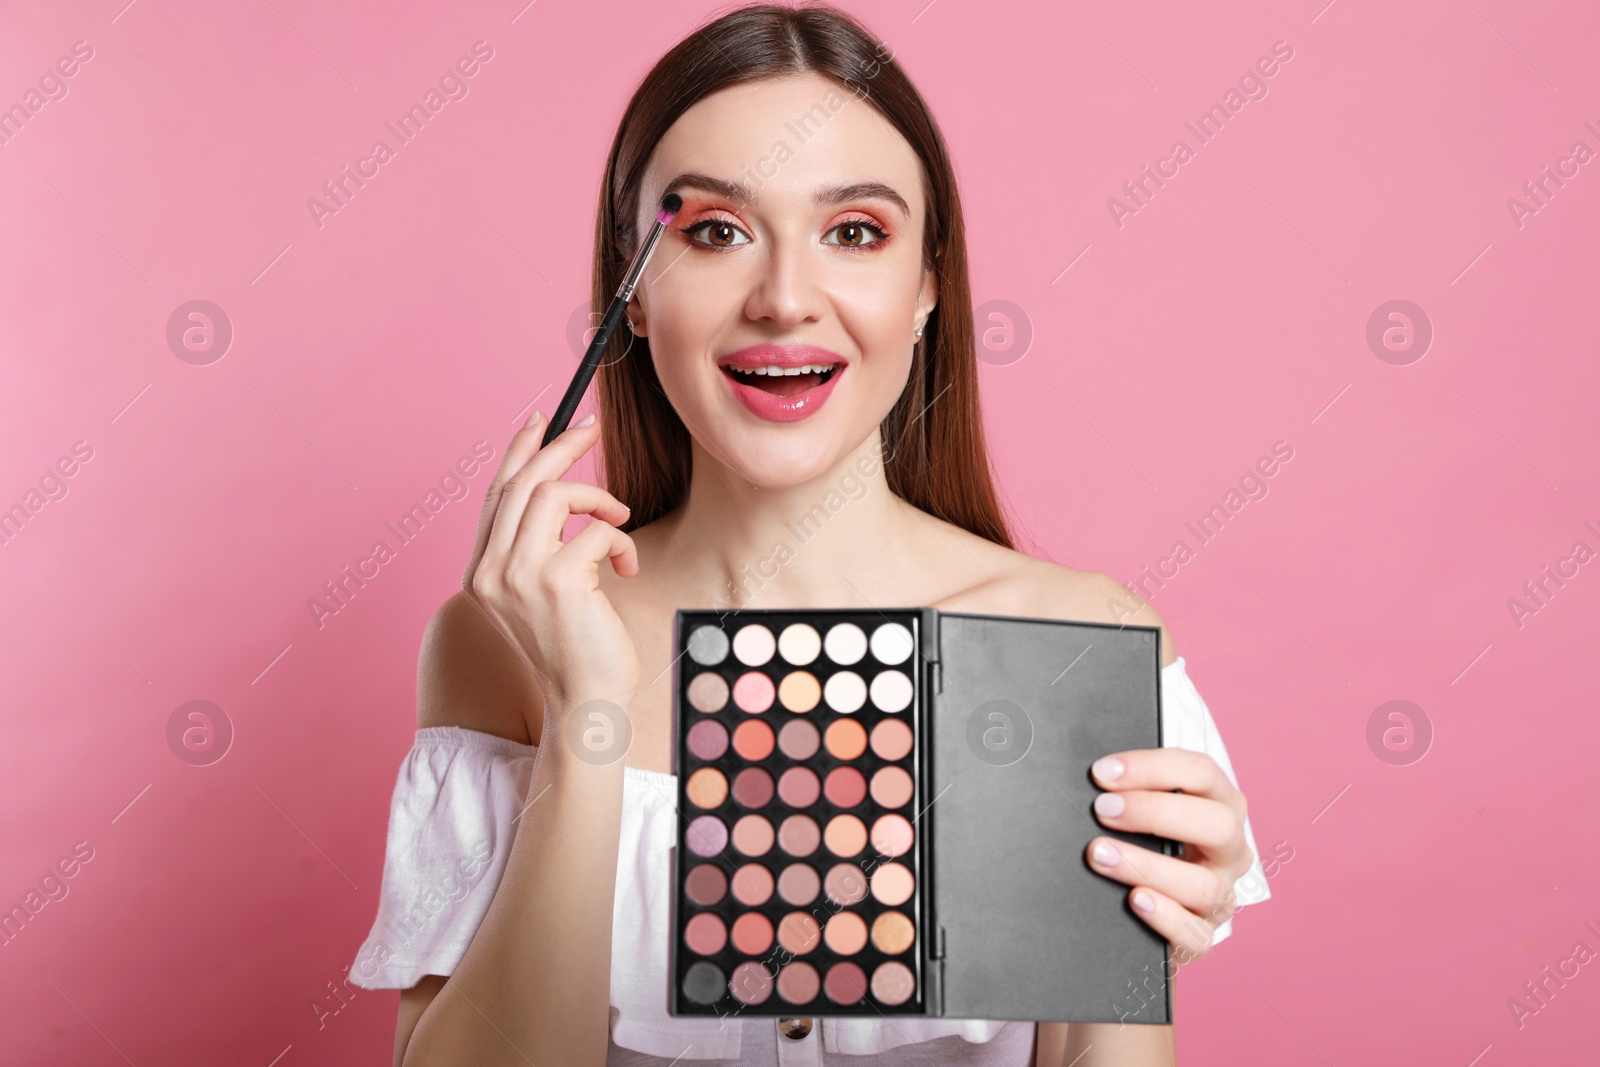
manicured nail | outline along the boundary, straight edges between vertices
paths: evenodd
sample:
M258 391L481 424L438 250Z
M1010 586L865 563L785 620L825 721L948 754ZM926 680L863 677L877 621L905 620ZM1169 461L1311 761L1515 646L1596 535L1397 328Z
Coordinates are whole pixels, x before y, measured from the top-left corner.
M575 424L578 427L586 427L592 424L595 420L595 415L591 412Z
M1102 781L1109 782L1114 781L1123 774L1125 767L1121 760L1111 756L1107 756L1095 761L1092 766L1092 770L1095 777Z
M525 428L531 427L542 421L544 416L541 410L535 409L530 416L525 424Z
M1134 891L1132 899L1135 907L1142 913L1147 915L1153 913L1155 906L1155 900L1151 895L1142 890Z
M1097 813L1103 816L1113 817L1121 815L1125 808L1125 799L1118 793L1102 793L1094 800L1094 807Z
M1108 867L1114 866L1119 862L1120 856L1119 851L1104 841L1096 842L1093 851L1093 857L1100 865Z

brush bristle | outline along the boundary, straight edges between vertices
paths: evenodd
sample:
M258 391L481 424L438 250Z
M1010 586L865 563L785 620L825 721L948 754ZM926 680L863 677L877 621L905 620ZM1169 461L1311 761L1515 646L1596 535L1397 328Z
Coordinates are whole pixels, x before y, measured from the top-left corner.
M682 207L682 198L674 193L668 193L662 199L660 211L656 220L661 223L668 223Z

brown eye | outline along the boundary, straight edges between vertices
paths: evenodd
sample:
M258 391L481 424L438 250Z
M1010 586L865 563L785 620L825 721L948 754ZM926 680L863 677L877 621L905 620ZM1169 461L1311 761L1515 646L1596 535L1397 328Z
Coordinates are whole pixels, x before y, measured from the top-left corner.
M741 243L748 243L748 238L741 242L735 240L745 236L739 228L726 220L708 219L685 228L683 232L689 235L696 242L709 247L724 248L735 247ZM699 240L701 234L709 234L710 240Z
M887 232L877 226L862 220L851 220L838 224L829 231L829 235L838 235L838 240L824 242L842 247L857 249L868 248L884 242L888 236Z

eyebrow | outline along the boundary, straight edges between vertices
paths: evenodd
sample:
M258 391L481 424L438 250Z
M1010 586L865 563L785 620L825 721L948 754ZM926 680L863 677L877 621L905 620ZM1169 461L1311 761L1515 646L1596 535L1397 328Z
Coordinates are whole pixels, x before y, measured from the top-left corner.
M907 201L892 187L879 181L863 181L824 188L816 193L815 202L819 204L840 204L863 199L875 199L885 201L897 207L907 219L911 214ZM685 172L669 182L663 194L681 189L699 189L745 205L756 199L748 184L742 181L732 181L694 172Z

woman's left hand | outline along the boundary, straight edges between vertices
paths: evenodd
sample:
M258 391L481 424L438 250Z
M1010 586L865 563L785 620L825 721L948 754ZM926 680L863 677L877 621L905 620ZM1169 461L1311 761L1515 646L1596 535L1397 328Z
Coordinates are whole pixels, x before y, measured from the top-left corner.
M1100 824L1110 829L1156 835L1184 843L1184 858L1168 856L1107 836L1095 836L1088 845L1087 858L1094 871L1131 886L1130 901L1135 913L1168 940L1179 964L1208 953L1215 929L1230 918L1236 907L1234 884L1256 861L1244 838L1246 799L1211 756L1183 748L1125 750L1101 758L1091 766L1095 781L1103 790L1093 805ZM1103 848L1115 853L1111 863L1101 862Z

